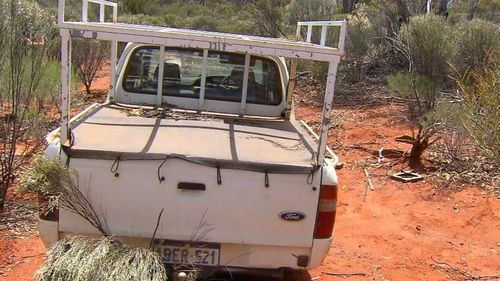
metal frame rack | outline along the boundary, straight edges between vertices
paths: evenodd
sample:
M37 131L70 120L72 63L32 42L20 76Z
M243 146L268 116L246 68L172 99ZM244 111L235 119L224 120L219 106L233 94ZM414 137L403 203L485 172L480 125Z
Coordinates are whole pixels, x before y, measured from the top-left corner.
M246 106L246 92L249 69L250 55L263 55L283 57L291 59L290 79L288 88L287 109L291 109L291 98L295 82L295 78L298 59L328 62L329 66L324 103L322 122L318 148L318 163L323 163L333 98L336 74L339 61L344 52L344 48L346 29L346 21L340 21L298 22L297 27L297 39L299 39L302 27L307 27L307 35L304 41L300 41L222 33L191 30L153 26L117 23L117 3L103 0L82 0L82 21L65 21L65 0L59 0L58 9L58 25L60 29L61 41L61 73L62 105L61 144L67 144L70 138L69 133L69 127L71 68L71 37L111 41L111 83L109 95L109 100L114 101L117 76L116 70L117 60L117 42L131 42L156 45L160 46L160 52L164 52L166 46L197 48L204 50L204 62L208 56L208 50L237 52L245 54L244 80L240 114L244 115ZM341 30L336 35L338 44L335 48L326 45L329 27ZM99 16L97 22L90 22L88 15L89 5L99 5ZM204 89L206 74L202 73L199 105L201 109L204 101ZM315 29L321 30L321 37L318 44L312 43L312 36ZM161 105L162 99L162 88L158 86L157 105ZM112 8L112 20L106 20L106 8ZM163 63L160 62L159 77L163 75Z

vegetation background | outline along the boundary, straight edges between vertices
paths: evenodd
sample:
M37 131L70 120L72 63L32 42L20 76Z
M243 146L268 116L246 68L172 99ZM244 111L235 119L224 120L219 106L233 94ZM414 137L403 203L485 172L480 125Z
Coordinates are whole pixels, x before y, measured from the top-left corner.
M391 1L371 0L212 0L196 1L127 0L119 2L120 22L151 24L174 27L278 37L291 37L294 33L296 21L346 19L348 23L347 53L339 71L340 92L348 90L346 86L376 78L377 83L389 88L394 97L404 102L407 111L401 113L413 130L413 134L400 140L413 145L406 155L409 165L413 169L426 172L429 161L441 171L454 172L458 175L471 170L485 172L492 177L481 178L492 191L499 193L498 175L500 159L500 94L499 90L500 38L500 2L496 0L478 0L432 1L432 11L427 11L427 0L395 0ZM0 209L8 187L16 180L19 168L26 159L39 148L43 140L42 136L54 123L53 117L46 114L53 107L57 108L59 71L58 66L59 47L55 20L57 0L20 1L0 0L0 46L3 51L15 48L16 52L3 52L0 58L2 121L3 126L1 159ZM74 77L79 77L89 96L91 84L107 53L107 46L86 43L85 54L74 53L76 69ZM307 76L307 82L322 86L326 72L325 64L301 63L299 74ZM79 18L81 1L68 0L67 5L68 18ZM30 148L21 153L14 148L20 143Z
M421 173L446 175L444 180L475 184L500 197L500 29L500 0L445 0L433 1L429 12L426 0L225 0L211 0L195 1L126 0L119 2L120 22L137 23L275 37L294 38L296 21L344 19L348 21L347 53L339 68L337 89L340 94L350 95L357 91L369 92L368 86L374 85L388 90L374 93L374 99L399 101L403 106L397 108L401 117L412 130L412 134L399 137L399 141L410 144L410 149L401 155L406 166ZM58 126L60 88L59 41L55 18L57 11L57 0L0 0L0 51L0 88L0 211L3 207L8 189L19 182L22 167L26 167L43 148L45 134ZM74 40L72 76L78 91L86 98L92 95L92 83L107 62L109 47L106 43ZM320 104L324 87L327 65L319 63L301 62L299 66L300 81L307 87L299 87L302 94L315 100L310 104ZM26 187L34 184L33 178L47 180L47 172L40 168L52 168L54 186L71 191L78 190L56 162L39 165L35 159L20 185ZM157 268L159 257L136 251L123 256L102 256L113 264L97 263L76 268L93 268L86 273L100 272L99 265L114 271L116 261L123 261L126 273L131 260L142 261L143 274L151 274L150 268ZM74 264L74 252L67 253L68 259L59 258L67 252L62 248L55 247L49 254L48 265L42 268L39 279L50 278L53 267L67 269L66 261ZM106 239L98 241L76 241L76 245L94 245L81 253L91 255L115 245L115 241ZM30 191L44 195L57 194L61 203L82 200L83 196L59 190L40 191L35 188ZM81 12L81 0L67 0L67 13L69 19L78 19ZM307 91L320 94L314 98ZM163 272L159 272L160 280L166 276ZM84 266L87 259L79 259ZM66 185L60 184L66 178Z

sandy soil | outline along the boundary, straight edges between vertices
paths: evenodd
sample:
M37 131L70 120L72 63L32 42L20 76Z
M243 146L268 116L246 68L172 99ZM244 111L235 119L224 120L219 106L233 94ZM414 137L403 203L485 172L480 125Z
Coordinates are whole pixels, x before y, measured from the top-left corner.
M405 167L395 159L386 159L380 167L374 167L378 157L372 154L382 148L408 150L404 144L394 142L394 138L410 131L395 113L398 109L397 105L379 104L360 105L340 102L334 108L334 122L329 143L340 155L344 167L339 171L340 189L334 242L327 257L321 266L300 277L294 276L294 280L373 280L467 280L463 273L473 277L500 273L500 200L473 186L467 187L461 191L447 191L439 186L444 183L429 176L422 182L406 184L389 179L386 174ZM42 262L45 249L39 238L35 235L28 239L10 239L0 232L0 280L33 280L32 274ZM299 102L296 115L314 126L319 119L322 108ZM364 201L366 184L363 168L368 168L375 190L369 190ZM101 93L108 87L109 81L102 77L93 85ZM86 100L102 98L102 94ZM451 270L449 266L459 270Z
M341 142L340 156L346 167L338 171L340 180L339 204L335 229L335 242L322 266L309 272L312 278L321 276L321 280L339 280L340 276L332 276L327 273L363 273L355 276L349 276L349 280L466 280L461 273L443 269L449 266L435 263L446 263L475 277L500 273L500 201L482 190L469 186L459 192L447 192L440 187L441 182L431 179L416 183L404 184L387 178L387 167L375 168L371 164L376 163L376 159L370 151L376 151L382 147L391 148L407 149L404 144L395 143L394 138L410 131L398 123L392 106L385 105L355 110L343 107L335 109L340 114L346 111L351 111L352 115L347 117L338 134L330 137L332 147ZM299 108L296 114L306 120L317 115L318 108ZM373 181L374 191L369 190L363 203L366 183L362 167L367 167ZM393 169L400 168L397 164Z

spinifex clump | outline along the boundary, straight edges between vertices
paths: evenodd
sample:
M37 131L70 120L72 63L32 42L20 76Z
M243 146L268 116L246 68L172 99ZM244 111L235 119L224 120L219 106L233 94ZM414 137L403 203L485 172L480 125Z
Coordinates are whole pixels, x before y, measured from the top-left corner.
M36 278L40 281L53 281L64 280L87 281L128 280L161 281L167 280L167 274L161 257L156 252L143 248L131 248L118 239L112 236L99 239L95 239L82 236L71 236L57 242L48 252L46 261L35 274Z

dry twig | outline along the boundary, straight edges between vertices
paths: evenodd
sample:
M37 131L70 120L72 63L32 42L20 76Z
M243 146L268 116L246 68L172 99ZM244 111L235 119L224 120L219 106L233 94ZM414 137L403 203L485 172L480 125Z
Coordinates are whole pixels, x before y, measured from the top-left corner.
M473 275L465 270L460 269L449 264L449 263L437 261L432 256L431 259L434 263L435 264L434 266L456 275L460 275L463 279L468 281L489 280L496 280L500 279L500 272L495 274L487 275L479 275L477 276Z
M365 167L364 171L367 181L367 186L369 186L371 191L374 191L374 188L372 183L371 178L369 174L367 169Z
M366 276L366 274L364 273L339 273L325 272L321 272L324 274L334 276L338 276L343 278L355 276Z

